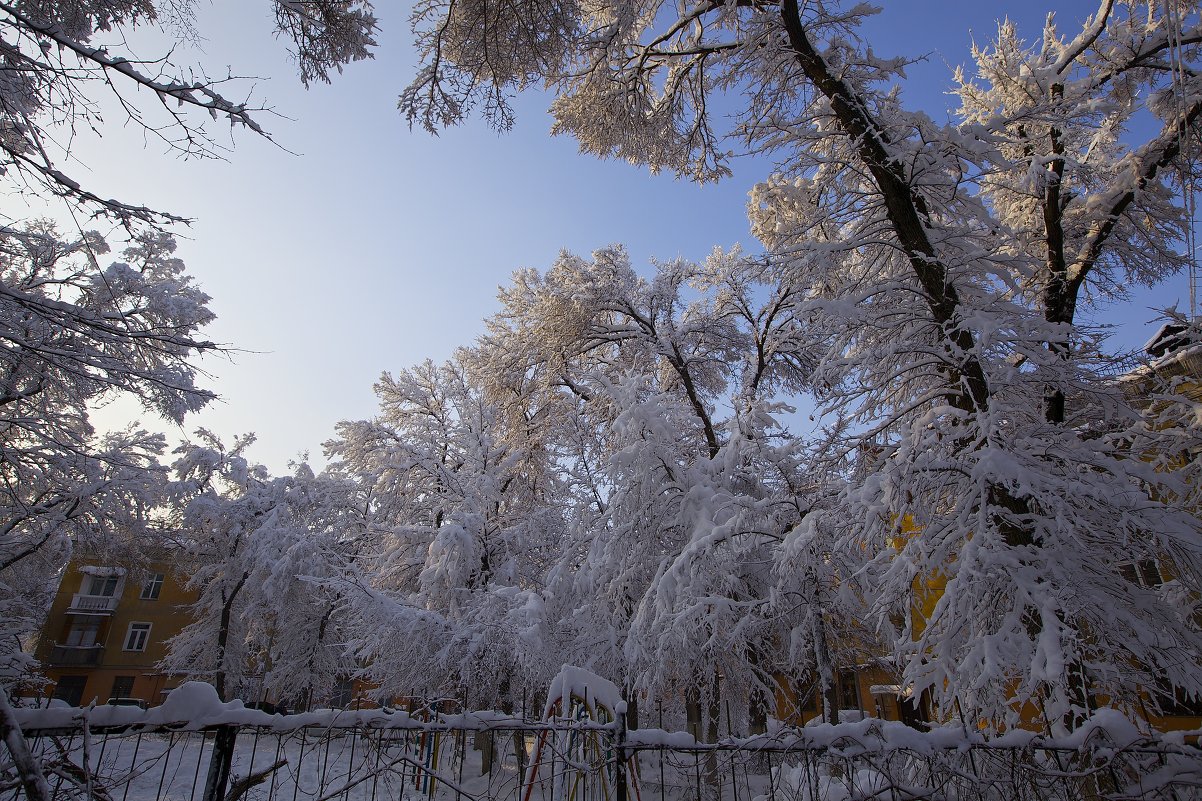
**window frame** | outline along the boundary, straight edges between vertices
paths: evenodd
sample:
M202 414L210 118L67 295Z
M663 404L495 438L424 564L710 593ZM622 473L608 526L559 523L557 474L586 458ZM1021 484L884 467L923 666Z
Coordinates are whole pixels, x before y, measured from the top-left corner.
M72 706L78 707L82 702L83 695L87 685L88 676L75 674L61 675L56 682L51 697L65 702Z
M79 648L91 648L100 645L100 620L94 616L83 616L73 620L67 630L63 642L58 644L68 647Z
M119 596L121 577L116 575L102 575L88 574L84 583L82 594L92 597L114 598Z
M152 623L147 621L131 621L128 626L123 643L122 650L126 652L145 652L149 643L149 635L152 628ZM134 642L136 633L142 635Z
M118 675L113 677L113 681L109 696L110 700L116 698L128 698L133 697L133 692L136 676L128 675ZM123 689L123 693L118 691Z
M1120 575L1128 582L1145 589L1156 589L1164 583L1164 576L1157 561L1152 558L1143 558L1136 560L1124 562L1118 566Z
M853 670L840 670L837 675L837 688L841 709L850 710L863 710L862 701L860 695L859 681L857 673ZM849 704L848 701L853 701L854 705Z
M165 573L155 573L148 581L143 584L139 597L140 600L158 600L165 580Z

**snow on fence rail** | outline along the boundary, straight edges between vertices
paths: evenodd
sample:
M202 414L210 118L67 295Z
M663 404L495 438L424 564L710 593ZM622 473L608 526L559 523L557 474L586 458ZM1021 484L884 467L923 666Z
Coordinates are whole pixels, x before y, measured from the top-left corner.
M773 734L700 744L687 733L645 729L625 731L621 719L605 724L566 717L537 722L493 712L417 715L379 709L275 715L187 692L159 708L15 709L25 737L43 767L55 799L214 801L373 801L389 799L445 801L618 801L620 787L631 801L843 801L853 799L947 799L953 801L1140 799L1202 800L1202 752L1197 745L1199 732L1146 736L1118 714L1104 709L1070 736L1054 739L1017 731L991 739L952 726L925 732L878 720L781 730ZM20 799L22 790L13 766L0 752L0 801ZM527 763L538 752L539 771Z

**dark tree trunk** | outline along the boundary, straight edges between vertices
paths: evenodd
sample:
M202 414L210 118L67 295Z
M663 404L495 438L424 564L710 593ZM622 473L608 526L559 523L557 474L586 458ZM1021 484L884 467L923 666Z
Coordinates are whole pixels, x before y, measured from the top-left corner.
M220 617L217 644L217 666L214 678L214 685L219 698L223 701L231 700L226 695L226 675L225 660L230 631L233 605L238 595L249 577L249 572L245 572L228 596L224 598Z

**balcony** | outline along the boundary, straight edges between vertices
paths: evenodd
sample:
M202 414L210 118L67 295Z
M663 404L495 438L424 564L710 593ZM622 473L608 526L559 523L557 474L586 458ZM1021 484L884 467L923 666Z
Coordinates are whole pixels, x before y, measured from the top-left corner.
M101 660L104 648L100 645L82 646L68 646L55 644L50 654L49 663L53 665L68 666L97 666Z
M68 608L68 613L98 614L107 615L112 613L116 607L118 600L117 596L96 596L77 593L72 596L72 600Z

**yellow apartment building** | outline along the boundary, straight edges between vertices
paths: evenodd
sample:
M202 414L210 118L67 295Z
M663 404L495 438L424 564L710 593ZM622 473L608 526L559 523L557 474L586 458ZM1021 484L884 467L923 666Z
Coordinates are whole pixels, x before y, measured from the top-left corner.
M51 606L34 653L50 683L51 696L74 705L115 702L151 706L161 704L168 691L183 680L161 672L156 665L167 655L166 642L190 622L187 610L198 594L185 588L187 578L177 567L163 562L153 562L148 568L134 572L118 566L85 559L73 561L65 572Z

